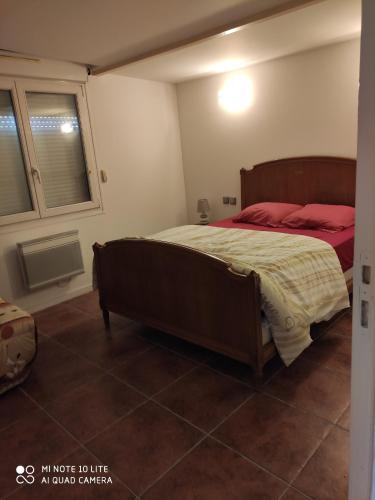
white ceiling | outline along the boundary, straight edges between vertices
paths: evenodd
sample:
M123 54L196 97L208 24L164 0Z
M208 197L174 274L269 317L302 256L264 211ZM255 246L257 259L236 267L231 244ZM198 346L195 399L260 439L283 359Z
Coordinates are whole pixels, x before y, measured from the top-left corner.
M0 49L6 49L45 58L56 59L93 65L107 65L122 59L132 57L155 48L197 35L211 29L243 18L268 8L287 4L291 0L1 0L0 31Z
M119 74L141 78L178 83L182 81L236 69L279 57L328 44L352 38L359 35L361 26L361 0L327 0L261 22L250 24L238 31L222 36L209 39L190 46L134 63L117 70Z
M226 24L236 25L236 21L274 7L290 5L293 0L1 0L0 31L0 48L43 58L76 62L87 65L104 66L192 37ZM301 5L306 1L312 4L276 17L250 24L228 35L218 36L120 68L117 73L134 77L173 82L178 82L234 69L353 37L360 33L361 0L300 0Z

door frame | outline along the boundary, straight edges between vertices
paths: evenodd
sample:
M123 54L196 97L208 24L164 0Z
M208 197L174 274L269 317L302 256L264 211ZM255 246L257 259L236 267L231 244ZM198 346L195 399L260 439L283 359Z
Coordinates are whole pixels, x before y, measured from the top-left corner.
M359 100L357 174L356 187L356 218L353 299L351 414L349 495L349 500L366 500L375 499L373 488L374 436L375 370L375 326L374 322L375 294L375 62L375 0L362 0L362 26ZM371 278L367 285L362 276L363 266L370 266ZM368 304L368 326L364 325L365 316L362 312L362 305Z

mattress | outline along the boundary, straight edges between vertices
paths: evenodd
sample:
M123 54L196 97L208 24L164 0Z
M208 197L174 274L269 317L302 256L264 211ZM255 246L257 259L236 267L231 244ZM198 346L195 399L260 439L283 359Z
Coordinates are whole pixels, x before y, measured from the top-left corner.
M342 231L334 233L319 230L309 229L276 228L268 227L245 223L234 223L231 217L211 224L209 225L216 227L246 229L260 231L269 231L309 236L322 240L330 244L335 250L344 273L353 267L354 249L354 226L348 228Z

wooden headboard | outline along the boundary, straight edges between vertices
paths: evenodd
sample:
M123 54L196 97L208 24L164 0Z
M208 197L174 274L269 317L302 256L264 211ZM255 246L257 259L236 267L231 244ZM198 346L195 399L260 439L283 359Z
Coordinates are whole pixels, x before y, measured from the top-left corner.
M355 205L355 192L356 160L346 158L318 156L300 157L283 159L262 163L255 166L251 170L241 169L241 207L244 208L248 205L263 201L286 202L303 204L312 203Z

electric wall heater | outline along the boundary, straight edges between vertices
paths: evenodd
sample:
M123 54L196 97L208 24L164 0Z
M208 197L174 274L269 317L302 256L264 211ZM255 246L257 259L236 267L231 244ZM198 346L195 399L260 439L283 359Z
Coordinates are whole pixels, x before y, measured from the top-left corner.
M18 253L26 286L31 290L66 279L79 274L84 273L84 269L81 248L77 230L74 230L24 242L17 244Z

